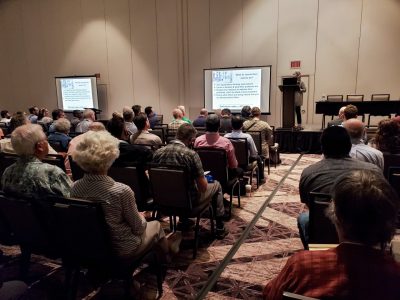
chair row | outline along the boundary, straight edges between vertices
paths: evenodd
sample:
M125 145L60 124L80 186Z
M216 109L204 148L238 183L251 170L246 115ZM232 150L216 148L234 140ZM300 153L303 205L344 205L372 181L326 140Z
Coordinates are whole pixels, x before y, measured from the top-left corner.
M390 99L390 94L372 94L371 97L371 101L389 101ZM349 94L351 95L346 95L346 101L360 102L364 101L364 95L362 94L354 95L356 94ZM328 95L327 94L326 101L331 102L343 102L343 98L344 99L343 95Z
M43 199L39 199L32 196L8 195L0 193L0 242L5 243L19 245L21 249L21 264L20 275L24 280L28 273L31 254L43 255L50 258L61 258L63 266L66 270L65 285L67 299L75 299L79 282L80 270L84 268L88 270L95 287L105 283L111 278L123 279L125 283L125 295L129 297L133 271L145 260L149 261L154 267L156 271L158 288L161 296L162 292L163 271L154 251L150 250L137 259L129 261L119 259L114 255L107 227L100 203L85 200L50 197Z

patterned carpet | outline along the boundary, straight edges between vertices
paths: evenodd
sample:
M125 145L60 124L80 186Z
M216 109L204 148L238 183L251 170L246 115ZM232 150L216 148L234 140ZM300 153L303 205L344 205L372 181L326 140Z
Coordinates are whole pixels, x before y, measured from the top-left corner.
M202 227L197 258L193 261L190 241L193 237L192 233L185 233L181 251L169 268L163 286L163 294L161 299L194 299L201 290L209 285L209 281L214 271L218 270L231 248L236 245L237 251L223 270L207 295L206 299L259 299L264 285L280 271L289 256L302 248L298 233L296 218L300 212L304 210L304 205L300 203L298 192L298 183L301 172L304 168L320 159L320 155L303 155L289 174L288 172L298 159L299 154L281 154L282 162L276 169L272 167L266 183L257 190L253 189L252 196L241 198L241 208L237 208L237 201L235 197L232 219L226 223L229 233L224 240L211 240L209 232L209 222L205 219L200 220ZM39 256L33 256L29 280L30 287L27 299L59 299L64 297L63 283L64 273L60 265L60 261L52 260ZM79 298L86 299L117 299L122 297L122 283L111 283L99 290L93 290L90 286L83 273L79 291ZM1 263L0 275L5 280L16 279L18 272L18 255L19 251L17 247L0 246L5 254ZM140 291L136 292L136 299L156 299L156 290L153 276L144 269L133 277L140 285ZM260 216L244 241L241 245L236 244L248 226L267 200L271 200ZM287 176L276 192L272 200L268 198L287 174ZM165 220L163 227L168 228L168 224Z

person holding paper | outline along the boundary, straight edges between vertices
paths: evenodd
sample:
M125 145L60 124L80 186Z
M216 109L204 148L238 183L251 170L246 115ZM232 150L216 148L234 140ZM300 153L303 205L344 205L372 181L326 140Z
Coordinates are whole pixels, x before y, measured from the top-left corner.
M306 91L306 87L303 81L301 81L301 71L297 71L292 75L296 76L297 80L297 84L299 88L295 93L295 109L297 121L297 125L298 124L296 128L299 130L303 130L302 124L301 111L301 107L303 104L303 95Z

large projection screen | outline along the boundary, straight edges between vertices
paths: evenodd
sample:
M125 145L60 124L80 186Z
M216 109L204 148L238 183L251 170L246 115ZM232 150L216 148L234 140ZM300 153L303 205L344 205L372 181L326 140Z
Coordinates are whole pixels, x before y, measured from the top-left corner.
M210 111L214 111L217 109L229 108L233 113L240 112L243 106L247 105L251 107L256 106L260 108L263 114L270 114L270 98L271 76L271 66L259 66L255 67L241 67L213 69L204 69L204 107Z
M58 107L65 111L82 110L86 108L93 108L98 109L98 100L97 91L96 76L94 75L92 76L77 76L59 77L55 77L56 89L57 93Z

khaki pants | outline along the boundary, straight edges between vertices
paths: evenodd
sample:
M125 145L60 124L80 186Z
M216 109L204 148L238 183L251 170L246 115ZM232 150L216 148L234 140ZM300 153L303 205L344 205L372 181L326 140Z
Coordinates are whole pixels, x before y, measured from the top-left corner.
M165 235L164 230L163 230L159 221L149 221L151 222L147 222L146 231L142 234L141 239L141 244L136 250L133 256L133 258L139 257L140 256L145 252L151 248L156 244L157 244L159 240L165 237Z
M209 201L208 199L212 198L212 202L216 217L217 216L223 216L225 211L223 201L223 195L221 186L219 182L217 181L212 182L214 183L208 183L206 192L200 194L199 203L203 203L205 201Z

